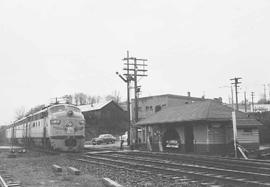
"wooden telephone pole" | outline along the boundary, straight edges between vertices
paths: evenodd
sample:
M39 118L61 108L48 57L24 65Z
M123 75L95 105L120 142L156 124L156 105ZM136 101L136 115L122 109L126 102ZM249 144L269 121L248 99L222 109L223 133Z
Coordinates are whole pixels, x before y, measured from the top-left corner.
M140 86L138 86L138 77L144 77L149 76L145 74L148 70L146 68L147 64L146 63L147 59L142 59L134 57L129 57L129 53L127 53L127 57L122 60L125 61L123 70L125 71L124 76L127 78L121 79L126 80L126 81L128 85L128 94L129 92L129 85L131 81L134 81L134 117L132 121L134 125L139 120L138 115L138 94L140 91ZM136 144L138 141L138 133L136 129L135 140ZM130 105L129 97L128 100L128 112L130 112L130 108L129 103Z
M232 83L235 87L235 93L236 99L235 97L236 101L236 110L238 111L239 110L238 101L238 93L237 88L239 87L238 84L242 83L238 81L243 78L238 77L237 79L236 77L232 79L229 79L235 81Z

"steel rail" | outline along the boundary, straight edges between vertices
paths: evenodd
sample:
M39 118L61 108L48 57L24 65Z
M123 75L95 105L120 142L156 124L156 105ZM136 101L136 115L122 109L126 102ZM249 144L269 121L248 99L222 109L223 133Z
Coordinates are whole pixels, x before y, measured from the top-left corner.
M0 178L0 186L3 187L8 187L8 185L2 177L1 175Z
M201 178L201 180L207 178L213 180L224 181L222 182L229 183L227 182L256 186L270 186L270 183L265 183L258 181L252 181L241 178L229 177L223 175L217 174L212 174L203 172L181 169L180 169L158 166L147 164L143 164L139 163L134 160L133 162L128 162L121 160L119 160L104 158L103 159L101 155L96 155L90 156L86 155L85 158L93 160L98 160L104 162L102 163L107 162L114 163L117 165L125 165L129 167L133 167L137 169L142 167L142 170L146 170L164 172L170 173L172 175L179 174L183 175L187 175L193 178L194 178L194 176Z
M168 163L171 162L177 162L177 164L182 163L187 163L198 164L210 167L214 166L225 169L232 169L237 170L241 169L243 171L248 171L257 172L261 173L268 174L270 173L270 169L269 167L257 166L249 166L247 162L247 164L239 164L234 162L232 163L226 163L209 159L209 160L193 158L188 158L188 159L180 157L181 158L170 158L158 156L148 155L139 155L139 154L135 157L140 158L138 157L145 158L161 160ZM119 153L115 153L112 155L116 155L123 156L123 155L132 157L136 156L133 154L122 154L120 151Z
M103 157L109 158L112 159L120 159L130 161L134 161L150 163L152 164L164 166L164 165L168 166L172 168L177 168L178 170L178 167L188 169L192 169L193 171L204 172L206 171L221 175L225 175L224 174L232 176L234 174L239 176L239 175L243 178L250 179L250 178L254 179L255 178L258 180L266 182L270 182L270 176L269 174L257 173L246 171L228 169L224 169L215 167L211 167L198 165L181 163L173 162L167 162L163 160L158 159L160 160L149 158L137 157L133 157L129 156L129 157L124 156L118 157L120 156L108 155L104 155L103 153Z
M254 166L256 167L261 166L265 167L270 168L270 163L267 161L253 159L249 160L238 159L232 158L226 158L214 156L195 155L193 154L178 154L166 153L154 152L138 151L134 151L136 152L123 152L123 154L131 154L136 155L134 154L140 155L144 154L145 155L150 155L155 157L166 156L166 158L182 160L183 159L191 160L195 161L197 161L193 159L197 158L201 163L202 160L209 161L218 161L221 163L235 163L245 165Z

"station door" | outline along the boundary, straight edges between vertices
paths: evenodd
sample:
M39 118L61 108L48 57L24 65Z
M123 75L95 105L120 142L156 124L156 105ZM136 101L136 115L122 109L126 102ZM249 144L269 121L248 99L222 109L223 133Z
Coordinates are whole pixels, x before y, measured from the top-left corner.
M190 153L190 152L194 152L194 140L193 127L192 125L188 125L184 127L185 139L185 152Z

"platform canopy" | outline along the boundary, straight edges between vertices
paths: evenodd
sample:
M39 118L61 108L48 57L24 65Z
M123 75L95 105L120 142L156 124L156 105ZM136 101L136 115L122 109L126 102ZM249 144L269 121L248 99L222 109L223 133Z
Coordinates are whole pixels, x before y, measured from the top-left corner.
M138 122L136 125L140 126L149 125L161 124L174 123L184 122L199 121L232 121L232 113L233 109L219 102L212 100L207 100L205 101L200 101L175 107L169 107L164 109L149 117ZM237 126L258 126L262 124L255 119L248 116L248 114L238 111L236 112L237 120Z

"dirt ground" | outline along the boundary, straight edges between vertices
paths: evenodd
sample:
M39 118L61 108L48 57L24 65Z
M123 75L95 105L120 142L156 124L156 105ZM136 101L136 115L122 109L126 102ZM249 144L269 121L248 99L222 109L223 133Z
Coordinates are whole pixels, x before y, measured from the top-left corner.
M33 187L103 187L101 179L95 177L83 172L79 175L73 175L67 172L67 167L71 166L69 160L61 156L57 155L43 155L39 153L32 152L22 153L16 153L17 157L15 158L8 158L9 151L5 150L0 150L0 169L5 169L10 176L16 181L20 181L22 186ZM52 165L55 164L59 165L63 168L63 172L59 173L53 172Z

